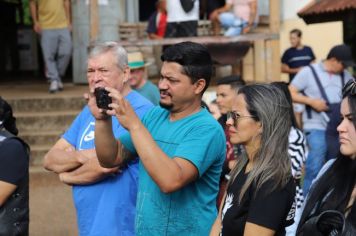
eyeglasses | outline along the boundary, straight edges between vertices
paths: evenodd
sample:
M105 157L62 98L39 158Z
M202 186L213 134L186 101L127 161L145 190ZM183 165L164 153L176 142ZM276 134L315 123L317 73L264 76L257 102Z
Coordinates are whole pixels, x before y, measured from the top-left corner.
M239 120L243 118L255 118L255 116L248 115L244 116L241 115L236 112L235 112L231 111L233 112L228 112L227 115L227 119L230 119L230 117L233 121L233 125L236 126L238 122L238 120Z
M349 80L344 87L342 91L343 97L349 96L353 96L356 95L356 80L354 77L353 79Z

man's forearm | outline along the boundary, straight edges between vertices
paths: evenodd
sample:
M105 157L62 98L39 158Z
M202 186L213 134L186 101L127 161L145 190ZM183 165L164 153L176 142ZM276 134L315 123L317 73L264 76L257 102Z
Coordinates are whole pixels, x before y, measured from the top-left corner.
M68 172L64 172L60 174L59 175L60 180L64 183L70 185L86 185L95 183L102 180L106 177L113 174L118 172L118 168L102 168L96 160L94 163L92 159L91 161L72 171Z
M67 20L68 24L71 24L71 5L70 0L65 0L64 2L64 6Z
M291 93L292 98L293 102L299 103L307 105L310 105L311 101L311 98L307 97L308 96L303 95L300 93Z
M299 67L297 68L291 68L287 65L286 64L282 64L282 71L283 73L294 74L298 73L300 69Z
M76 171L77 170L75 170L71 172L64 172L59 174L59 177L60 181L68 185L86 185L93 184L105 178L108 174L97 176L99 175L94 176L90 174L92 173L81 173L83 174L72 173Z
M34 24L36 24L38 21L37 10L37 6L34 0L30 0L30 10L32 19Z
M122 160L118 152L118 146L119 148L118 142L115 138L113 134L112 127L112 122L111 118L104 120L96 120L95 125L95 147L97 156L100 163L103 167L113 167L121 164Z
M81 154L75 151L67 151L59 149L51 149L46 155L44 159L44 167L48 170L53 171L57 173L60 173L70 171L82 165L82 164L79 160L78 155L82 155Z
M140 158L141 163L143 164L147 172L160 188L162 191L167 193L172 192L180 188L190 181L184 180L184 172L188 170L181 167L176 160L169 157L162 151L142 123L141 126L130 131L131 137L135 146L137 152ZM195 178L196 176L192 177Z

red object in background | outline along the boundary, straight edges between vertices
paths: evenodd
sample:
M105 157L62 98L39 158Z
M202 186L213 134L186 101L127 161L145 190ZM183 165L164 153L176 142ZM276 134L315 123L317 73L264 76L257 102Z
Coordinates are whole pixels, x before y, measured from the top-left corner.
M160 18L158 22L157 29L157 35L162 36L160 37L164 37L166 29L167 21L167 15L166 13L162 13L158 15L160 15Z

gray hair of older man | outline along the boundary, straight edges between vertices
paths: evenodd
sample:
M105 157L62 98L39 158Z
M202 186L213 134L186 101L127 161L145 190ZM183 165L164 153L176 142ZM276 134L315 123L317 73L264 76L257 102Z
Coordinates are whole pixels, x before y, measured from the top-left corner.
M124 69L128 66L128 60L127 51L121 46L116 42L111 41L109 42L98 43L92 46L89 53L89 59L102 54L109 52L111 52L114 56L117 59L116 64L119 68L123 70Z

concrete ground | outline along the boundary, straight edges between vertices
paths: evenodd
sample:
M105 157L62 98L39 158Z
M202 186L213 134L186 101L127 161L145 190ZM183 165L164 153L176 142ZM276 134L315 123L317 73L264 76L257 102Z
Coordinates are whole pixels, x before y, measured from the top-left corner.
M30 235L37 236L61 236L78 235L76 218L75 215L75 211L72 199L71 187L60 182L57 175L50 172L44 171L38 167L34 168L32 167L30 171Z

